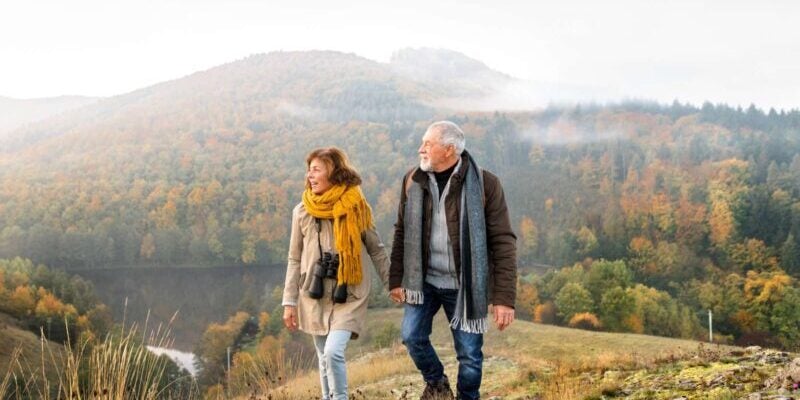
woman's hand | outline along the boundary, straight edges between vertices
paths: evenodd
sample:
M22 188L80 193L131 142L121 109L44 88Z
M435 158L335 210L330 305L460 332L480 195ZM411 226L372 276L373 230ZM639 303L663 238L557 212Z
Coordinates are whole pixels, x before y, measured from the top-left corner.
M297 310L296 306L288 306L284 306L283 322L286 328L291 331L295 331L298 327L297 314Z

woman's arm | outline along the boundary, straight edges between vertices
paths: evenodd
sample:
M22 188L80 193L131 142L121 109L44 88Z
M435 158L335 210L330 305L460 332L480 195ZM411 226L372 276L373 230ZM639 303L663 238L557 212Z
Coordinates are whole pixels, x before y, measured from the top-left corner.
M375 227L372 227L363 233L363 242L365 243L367 251L378 274L385 289L388 291L389 281L390 260L385 247Z
M293 210L292 217L292 223L287 265L287 269L283 294L282 305L287 306L296 306L298 299L300 287L300 264L303 247L303 235L302 230L299 225L299 206Z

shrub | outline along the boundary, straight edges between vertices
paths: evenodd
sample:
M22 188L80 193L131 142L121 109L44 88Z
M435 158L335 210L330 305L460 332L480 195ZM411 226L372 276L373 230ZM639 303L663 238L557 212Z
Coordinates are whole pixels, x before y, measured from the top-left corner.
M602 327L602 325L597 317L591 313L586 312L575 314L569 321L568 326L574 328L588 330L600 330Z

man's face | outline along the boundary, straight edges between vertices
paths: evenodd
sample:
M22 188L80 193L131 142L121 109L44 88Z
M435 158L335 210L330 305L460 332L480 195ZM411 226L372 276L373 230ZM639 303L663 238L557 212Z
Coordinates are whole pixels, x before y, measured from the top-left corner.
M441 134L437 131L427 131L422 139L422 143L418 151L420 158L420 167L423 171L430 172L440 172L446 169L447 163L454 153L455 150L453 145L446 145L441 142Z

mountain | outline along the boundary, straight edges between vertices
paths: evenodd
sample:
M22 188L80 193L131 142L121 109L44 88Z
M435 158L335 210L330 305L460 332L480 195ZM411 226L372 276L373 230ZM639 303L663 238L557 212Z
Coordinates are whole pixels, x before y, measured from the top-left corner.
M428 84L439 83L447 90L441 96L457 96L461 95L474 96L484 96L492 94L499 89L517 80L505 74L492 70L483 63L454 51L443 49L419 48L420 49L407 48L394 52L390 61L391 69L399 75L414 81Z
M248 116L281 117L294 117L317 121L384 120L405 114L430 115L430 110L421 103L434 99L438 88L437 84L411 81L393 72L389 66L351 54L323 51L307 52L280 52L257 55L123 95L101 100L91 107L63 116L57 120L30 127L4 143L2 148L15 150L49 137L67 135L74 131L81 131L83 137L100 126L118 126L133 118L138 121L147 120L149 125L166 123L160 129L186 129L186 123L209 128L223 127L231 122L220 119L247 112ZM375 108L378 103L383 109Z
M0 140L9 133L27 124L43 120L70 110L73 110L92 103L98 100L98 98L78 96L63 96L51 98L29 99L15 99L0 96Z
M715 326L732 341L790 346L800 341L800 318L790 306L800 296L800 146L800 111L764 112L755 106L743 109L719 105L660 104L641 102L555 106L508 111L475 111L472 105L494 106L493 86L516 81L456 52L424 50L399 51L390 63L380 63L351 54L322 51L259 54L96 103L29 125L0 140L0 259L21 256L62 269L98 269L110 267L219 266L284 265L291 212L304 188L305 156L314 147L335 145L345 150L363 176L362 190L372 206L376 226L386 242L391 241L400 193L400 177L417 163L416 151L425 128L434 120L450 119L465 129L469 154L501 179L518 241L520 266L572 266L567 272L528 284L536 295L526 313L534 316L533 304L548 304L553 323L568 325L573 313L557 314L557 302L577 293L582 301L573 311L592 310L607 329L690 336L710 308L719 319ZM672 304L672 319L686 321L687 326L646 325L638 315L602 315L604 291L641 302ZM620 286L591 284L596 263L620 272ZM763 286L769 295L754 295Z
M187 123L204 128L221 128L232 123L224 117L241 116L271 118L293 117L314 121L344 122L355 119L382 122L399 119L431 117L434 108L451 105L458 108L455 98L464 104L499 95L511 85L522 82L490 69L480 62L453 51L426 49L405 49L395 53L388 65L354 55L328 51L292 52L278 52L256 55L126 94L101 100L90 106L45 122L29 126L0 142L0 151L13 152L45 139L80 131L83 138L91 136L90 132L102 127L118 127L125 124L146 122L144 129L159 123L159 129L187 129ZM262 121L253 121L257 130Z
M594 86L522 80L492 69L482 62L455 51L444 49L422 48L406 48L394 52L390 61L391 69L404 78L427 85L436 85L438 96L432 101L431 106L458 111L523 111L543 108L551 104L566 105L603 99L614 98L613 91L599 84Z

